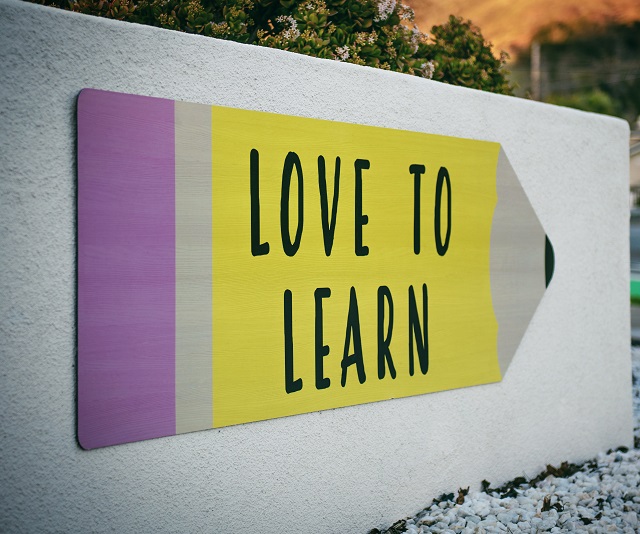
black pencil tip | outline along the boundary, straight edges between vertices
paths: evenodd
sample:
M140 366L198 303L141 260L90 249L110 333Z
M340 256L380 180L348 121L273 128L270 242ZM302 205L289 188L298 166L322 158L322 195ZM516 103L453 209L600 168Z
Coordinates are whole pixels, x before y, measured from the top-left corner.
M545 234L545 269L546 287L548 287L554 273L555 263L554 250L549 238Z

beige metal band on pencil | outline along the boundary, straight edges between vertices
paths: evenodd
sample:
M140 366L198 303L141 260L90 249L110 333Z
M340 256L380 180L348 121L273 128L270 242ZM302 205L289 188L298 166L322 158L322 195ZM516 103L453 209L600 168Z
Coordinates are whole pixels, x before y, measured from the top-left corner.
M176 230L176 434L209 428L213 427L212 404L212 289L211 184L212 179L211 148L211 106L180 102L175 102L175 132Z

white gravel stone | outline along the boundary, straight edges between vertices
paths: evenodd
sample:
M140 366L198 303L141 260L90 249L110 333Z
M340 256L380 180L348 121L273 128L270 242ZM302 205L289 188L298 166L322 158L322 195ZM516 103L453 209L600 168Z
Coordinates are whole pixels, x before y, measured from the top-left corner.
M640 449L601 452L593 460L582 465L578 471L567 477L557 477L551 474L533 486L523 484L509 493L509 497L502 495L496 490L472 493L466 496L464 504L459 505L452 501L434 502L414 517L406 520L405 532L412 534L440 533L453 534L488 534L508 532L581 532L586 533L619 532L633 534L640 531ZM636 441L640 440L640 348L632 347L632 357L634 382L633 393Z

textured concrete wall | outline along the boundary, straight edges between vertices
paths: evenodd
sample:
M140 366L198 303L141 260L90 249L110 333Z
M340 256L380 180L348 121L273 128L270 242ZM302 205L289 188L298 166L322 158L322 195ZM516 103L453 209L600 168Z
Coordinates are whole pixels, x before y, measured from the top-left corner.
M628 129L622 121L517 99L471 91L406 76L275 51L77 15L9 0L0 0L0 528L9 532L161 532L364 532L421 509L435 494L469 484L477 489L483 477L497 484L517 475L534 475L544 464L582 460L612 446L629 445L632 438L629 342L628 269ZM555 248L557 264L554 278L502 383L86 451L79 449L75 437L76 343L75 320L75 99L84 87L496 141L501 142Z

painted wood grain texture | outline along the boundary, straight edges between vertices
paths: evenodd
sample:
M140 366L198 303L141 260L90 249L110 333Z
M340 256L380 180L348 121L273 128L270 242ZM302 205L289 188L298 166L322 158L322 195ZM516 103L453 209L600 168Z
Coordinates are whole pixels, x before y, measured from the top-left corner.
M82 447L89 448L499 381L504 376L553 273L553 250L502 147L496 143L195 104L85 89L78 99L78 262L79 363L78 434Z
M83 447L90 448L175 434L175 255L174 106L172 101L86 90L78 98L78 357L78 438Z

